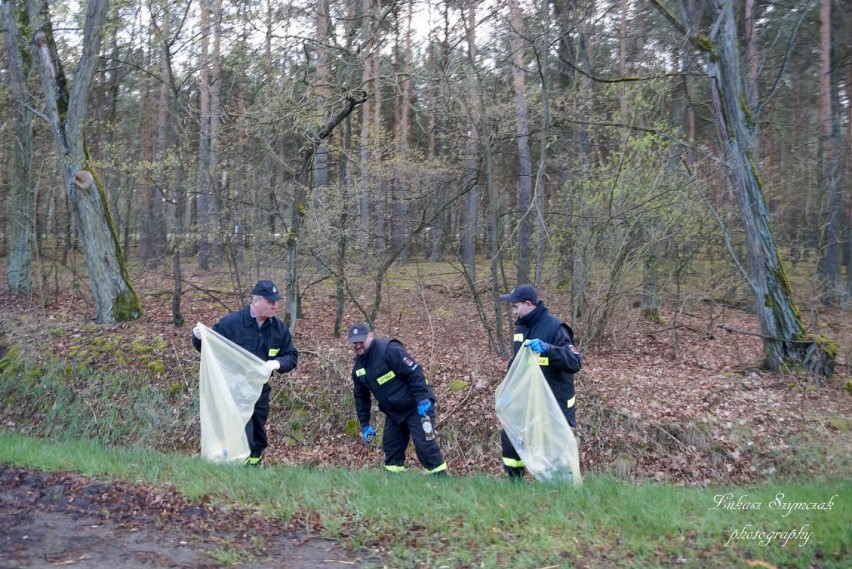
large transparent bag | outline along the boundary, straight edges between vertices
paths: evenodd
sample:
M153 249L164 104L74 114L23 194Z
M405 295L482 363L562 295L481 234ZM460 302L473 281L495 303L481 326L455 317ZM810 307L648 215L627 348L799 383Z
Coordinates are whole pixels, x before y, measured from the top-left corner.
M250 418L263 386L269 380L270 372L259 358L200 323L202 345L200 369L200 388L201 455L206 459L217 462L242 462L251 454L244 428Z
M518 352L504 379L498 386L495 393L495 410L506 434L527 468L537 480L544 482L570 482L579 487L582 482L579 465L579 457L577 441L539 367L537 354L524 345Z

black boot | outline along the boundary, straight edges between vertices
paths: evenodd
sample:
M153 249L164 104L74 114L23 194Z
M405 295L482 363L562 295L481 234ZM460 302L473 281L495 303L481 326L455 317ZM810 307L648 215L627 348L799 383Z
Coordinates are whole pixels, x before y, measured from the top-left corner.
M504 466L504 469L508 478L512 480L523 480L525 473L525 468L521 467L514 467Z

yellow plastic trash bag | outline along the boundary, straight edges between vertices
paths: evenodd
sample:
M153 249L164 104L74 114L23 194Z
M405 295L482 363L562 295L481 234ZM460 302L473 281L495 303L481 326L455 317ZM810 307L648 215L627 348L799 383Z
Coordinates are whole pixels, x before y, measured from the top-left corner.
M537 354L524 345L517 354L506 376L495 391L495 407L496 413L509 439L523 461L526 468L541 482L570 482L579 487L582 482L579 465L579 457L577 441L539 367Z
M262 360L200 323L202 345L200 369L200 388L201 456L215 462L243 462L251 453L245 432L245 427L251 416L264 384L268 381L270 374Z

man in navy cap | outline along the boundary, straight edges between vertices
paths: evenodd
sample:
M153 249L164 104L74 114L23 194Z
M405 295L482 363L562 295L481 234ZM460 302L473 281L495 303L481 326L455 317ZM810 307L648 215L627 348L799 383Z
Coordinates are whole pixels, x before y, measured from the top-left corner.
M515 355L525 344L539 355L538 364L567 421L572 428L576 428L574 374L580 370L582 362L581 356L574 344L573 332L569 326L549 313L543 302L539 300L536 288L528 284L517 285L510 293L501 296L502 301L511 303L512 315L515 320L515 331L513 339L513 347ZM504 468L509 478L522 478L524 474L524 464L505 432L501 430L502 456Z
M270 280L259 280L251 291L251 300L249 305L220 319L213 327L214 331L265 361L268 368L271 372L287 373L297 366L298 352L294 346L288 327L276 315L277 301L281 299L280 292ZM256 466L260 464L263 451L268 447L268 441L265 426L269 413L271 387L267 382L263 387L259 398L255 404L253 414L246 426L246 434L251 453L245 463ZM201 351L201 331L197 326L193 331L193 343L196 350Z
M404 471L405 456L409 441L413 441L417 458L428 474L446 475L447 466L432 429L435 423L435 396L424 375L422 369L407 352L401 342L395 339L376 339L368 323L357 323L351 325L348 331L348 342L355 354L352 376L356 411L364 441L369 442L376 433L371 423L372 395L376 398L380 410L386 415L382 444L385 455L385 470L396 473Z

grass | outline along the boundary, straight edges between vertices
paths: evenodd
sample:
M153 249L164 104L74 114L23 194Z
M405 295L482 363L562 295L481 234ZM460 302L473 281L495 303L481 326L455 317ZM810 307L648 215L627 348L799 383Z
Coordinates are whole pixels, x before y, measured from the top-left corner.
M699 488L647 483L637 485L588 474L581 489L530 482L516 483L490 476L431 478L415 472L389 476L381 470L320 469L270 466L254 469L212 464L192 456L167 454L145 449L109 448L90 440L61 441L35 438L0 430L0 462L43 470L63 470L130 481L172 485L194 502L207 495L217 507L245 506L260 514L287 520L304 519L303 513L318 513L325 535L368 556L379 546L385 551L383 564L388 567L675 567L748 567L760 562L777 567L849 567L852 551L852 480L825 479L796 482L769 482L749 488Z

